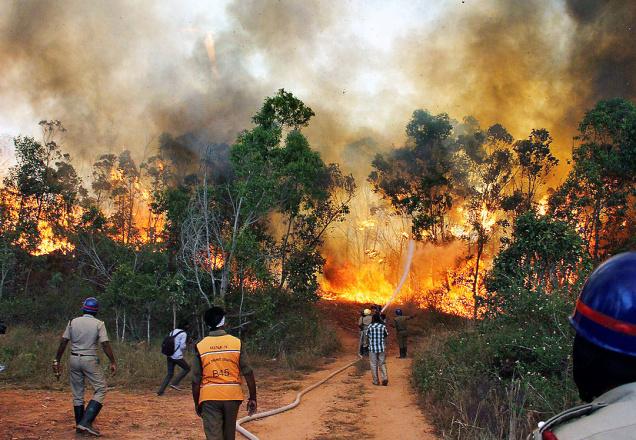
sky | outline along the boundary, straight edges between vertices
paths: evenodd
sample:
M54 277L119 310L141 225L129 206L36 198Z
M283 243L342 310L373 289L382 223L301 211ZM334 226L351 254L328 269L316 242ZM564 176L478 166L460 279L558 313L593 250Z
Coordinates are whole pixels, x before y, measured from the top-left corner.
M619 95L634 99L636 65L631 24L636 18L634 2L617 0L613 2L552 0L332 1L251 0L235 1L78 1L40 2L27 0L1 2L0 6L0 135L38 134L38 120L60 118L68 130L63 142L85 174L99 154L131 149L139 160L150 154L160 133L195 133L205 142L231 142L239 131L250 126L250 119L264 98L283 88L296 94L315 110L316 115L306 134L327 161L340 161L363 177L373 154L404 143L404 128L413 110L420 108L446 113L458 120L469 114L478 118L484 128L501 121L518 139L527 136L532 128L545 127L554 134L556 155L565 162L570 154L577 121L596 100ZM11 151L1 145L2 164Z

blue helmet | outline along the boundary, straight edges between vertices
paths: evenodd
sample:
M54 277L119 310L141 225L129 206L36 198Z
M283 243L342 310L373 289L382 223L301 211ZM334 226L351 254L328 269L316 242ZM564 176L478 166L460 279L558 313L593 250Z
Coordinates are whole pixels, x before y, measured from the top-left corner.
M395 310L395 314L399 316L402 316L403 314L402 310L399 308Z
M578 334L590 342L605 349L632 356L636 356L636 252L627 252L612 257L599 266L588 278L583 288L570 321Z
M99 310L99 303L97 299L93 297L89 297L84 300L82 308L83 312L96 314Z

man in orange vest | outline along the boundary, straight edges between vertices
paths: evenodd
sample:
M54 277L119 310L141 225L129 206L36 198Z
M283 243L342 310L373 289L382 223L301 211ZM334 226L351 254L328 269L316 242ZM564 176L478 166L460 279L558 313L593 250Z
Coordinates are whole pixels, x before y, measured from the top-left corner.
M248 363L244 348L240 339L226 333L224 329L225 323L225 311L219 307L212 307L204 314L204 319L211 332L196 345L197 355L193 363L193 372L192 393L197 415L202 418L207 440L234 440L238 410L244 397L241 385L241 375L245 378L249 392L249 397L247 405L247 411L250 416L256 412L257 407L255 378L252 370Z

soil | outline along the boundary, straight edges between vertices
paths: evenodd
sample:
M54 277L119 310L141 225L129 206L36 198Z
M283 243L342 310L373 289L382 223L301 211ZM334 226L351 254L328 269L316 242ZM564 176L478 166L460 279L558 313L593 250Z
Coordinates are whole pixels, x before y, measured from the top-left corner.
M245 424L244 427L262 439L310 439L314 440L341 439L390 439L397 436L402 440L431 440L437 438L416 402L416 395L409 382L411 359L396 359L396 345L391 341L387 355L389 386L373 386L367 360L361 361L305 396L297 408L282 414ZM194 412L189 390L177 391L169 389L163 397L157 397L151 389L145 392L114 389L109 391L105 405L95 424L102 432L102 437L110 439L204 439L201 422ZM88 438L74 433L72 411L69 393L59 391L2 389L0 393L0 440ZM340 327L339 332L344 348L335 358L329 359L318 370L303 375L277 372L270 376L262 366L256 372L259 389L259 411L277 408L293 401L297 392L326 376L329 372L354 360L357 338L347 309L337 310L329 304L326 311ZM246 415L243 404L239 417Z

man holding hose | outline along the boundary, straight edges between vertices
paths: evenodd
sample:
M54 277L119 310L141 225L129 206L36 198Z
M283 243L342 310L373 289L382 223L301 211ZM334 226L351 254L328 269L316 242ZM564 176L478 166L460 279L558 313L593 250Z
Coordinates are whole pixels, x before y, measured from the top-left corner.
M249 392L247 410L249 415L255 414L257 408L256 391L256 385L253 372L247 361L247 357L241 340L225 332L225 311L219 307L212 307L204 314L204 319L211 331L208 336L201 340L196 346L197 355L193 363L193 372L192 393L197 415L202 418L207 440L234 440L238 410L244 397L241 385L241 376L245 377Z
M380 374L382 378L382 386L388 386L388 378L386 365L385 340L388 336L388 332L379 314L374 314L372 322L367 329L367 335L369 343L369 356L373 382L374 385L379 385L378 370L380 370Z

